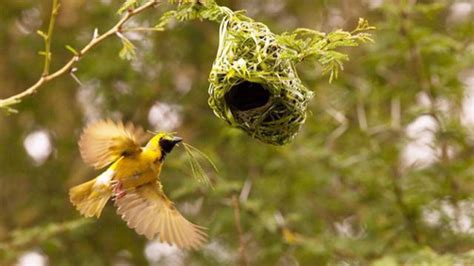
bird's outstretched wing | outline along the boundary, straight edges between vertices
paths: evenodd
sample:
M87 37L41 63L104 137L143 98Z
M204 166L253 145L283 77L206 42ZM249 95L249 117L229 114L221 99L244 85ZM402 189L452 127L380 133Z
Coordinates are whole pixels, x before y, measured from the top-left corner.
M158 182L152 182L127 191L125 195L116 199L117 212L127 224L131 228L135 229L138 234L144 235L149 239L158 239L163 242L187 249L199 249L207 240L207 234L204 232L205 228L194 224L185 219L174 206L173 202L170 201L163 192L161 186Z
M141 127L135 127L131 122L125 125L121 122L116 123L111 120L101 120L87 126L84 130L79 141L80 152L84 162L98 169L105 167L120 157L133 154L140 151L140 144L146 139L146 135Z

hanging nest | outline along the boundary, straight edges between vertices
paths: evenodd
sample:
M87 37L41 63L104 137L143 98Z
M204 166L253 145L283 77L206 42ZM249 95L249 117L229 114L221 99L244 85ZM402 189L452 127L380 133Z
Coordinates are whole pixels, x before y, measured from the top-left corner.
M278 43L276 35L270 31L266 25L254 21L244 16L233 15L223 19L220 26L220 38L218 52L209 77L209 105L217 116L233 126L243 130L253 137L265 143L280 145L288 143L297 133L305 120L307 104L314 94L304 86L297 74L293 61L284 54L288 54L288 48Z

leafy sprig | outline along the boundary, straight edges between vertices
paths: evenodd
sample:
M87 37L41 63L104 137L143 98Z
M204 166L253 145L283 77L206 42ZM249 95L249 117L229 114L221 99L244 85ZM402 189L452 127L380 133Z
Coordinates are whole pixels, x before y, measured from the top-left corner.
M302 61L309 57L313 57L323 68L323 74L329 74L329 81L331 82L338 77L339 70L343 70L343 63L349 60L348 55L335 50L341 47L353 47L358 46L363 43L373 42L371 35L368 31L374 30L376 28L369 25L367 20L360 18L357 26L354 30L350 32L339 29L329 33L324 33L310 29L300 28L292 32L288 32L278 36L278 41L283 45L289 48L286 52L286 57L298 62Z

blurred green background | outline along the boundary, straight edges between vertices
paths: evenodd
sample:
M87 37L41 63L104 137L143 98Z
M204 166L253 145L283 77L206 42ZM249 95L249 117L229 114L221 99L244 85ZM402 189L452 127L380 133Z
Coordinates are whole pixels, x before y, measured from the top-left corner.
M19 113L14 115L0 114L0 265L246 265L408 265L473 265L474 259L474 2L469 0L456 1L376 0L343 1L305 0L217 1L234 9L246 9L250 17L267 24L277 33L303 27L324 31L354 28L361 16L378 28L374 33L375 43L345 50L351 58L338 80L329 84L316 65L308 61L297 68L305 84L315 92L305 126L293 142L283 147L265 145L218 120L207 105L207 78L218 46L218 24L198 21L175 25L165 33L127 35L138 46L137 59L125 62L117 57L122 45L118 38L107 40L80 61L76 75L82 85L67 75L52 82L17 106ZM188 219L209 228L210 242L202 251L186 252L155 242L150 242L126 227L110 203L100 219L82 220L68 200L68 189L99 174L82 162L76 144L83 125L100 117L132 121L149 129L177 131L188 142L204 151L216 162L220 172L211 175L216 184L215 191L201 186L192 179L183 149L178 148L168 157L162 176L165 190ZM41 73L44 59L36 53L43 49L43 42L35 32L47 28L51 1L3 0L0 12L0 99L15 94L33 84ZM91 39L96 28L103 33L120 19L116 12L123 1L62 0L53 42L53 70L63 65L71 55L64 45L80 48ZM140 15L132 23L138 25L155 25L161 12L159 8ZM243 247L242 253L231 197L239 198Z

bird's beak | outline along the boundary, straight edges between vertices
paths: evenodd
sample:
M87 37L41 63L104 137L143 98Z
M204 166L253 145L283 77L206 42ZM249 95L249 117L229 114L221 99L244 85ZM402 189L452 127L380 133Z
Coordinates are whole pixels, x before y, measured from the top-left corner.
M175 145L181 142L182 142L183 139L180 137L173 137L172 141Z

